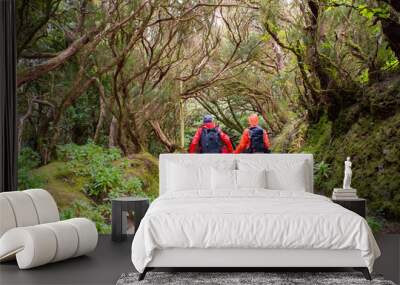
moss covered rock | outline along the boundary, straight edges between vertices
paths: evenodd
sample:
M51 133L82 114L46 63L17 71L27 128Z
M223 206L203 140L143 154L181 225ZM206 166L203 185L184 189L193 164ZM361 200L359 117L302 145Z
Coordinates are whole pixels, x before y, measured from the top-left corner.
M82 177L71 177L70 173L67 169L66 162L59 161L55 161L48 164L33 170L32 169L32 173L42 178L43 183L42 188L48 190L52 195L56 201L58 206L61 210L66 208L70 206L74 201L79 201L90 202L90 199L86 196L82 190L86 182L86 179Z
M323 161L331 166L327 179L320 180L320 184L316 186L316 190L329 196L334 187L340 187L342 183L344 167L344 161L347 156L351 156L353 164L353 177L352 186L358 189L359 196L367 199L369 214L391 220L400 220L400 112L392 116L382 120L369 115L360 117L346 132L337 132L335 137L331 123L324 117L315 125L310 127L306 142L301 151L314 153L316 162Z
M75 175L70 168L67 161L55 161L46 165L33 170L32 169L33 174L37 175L43 179L43 185L40 186L47 190L52 194L61 210L69 207L72 203L77 201L81 202L90 203L94 202L86 194L84 190L89 181L89 177ZM122 169L123 178L127 180L134 177L139 179L143 184L143 193L153 198L158 196L158 161L153 155L146 153L132 155L117 160L113 163L118 167Z
M325 114L315 123L293 121L288 123L284 130L275 140L274 152L305 152L314 154L315 162L315 191L325 195L330 196L334 187L341 187L344 173L344 162L347 156L351 157L353 164L353 177L352 186L358 189L359 196L367 199L368 215L376 217L380 220L386 220L388 224L396 224L400 219L400 75L393 75L373 84L360 91L358 102L341 109L333 121ZM303 141L301 147L294 142Z
M86 217L94 221L100 233L110 233L111 205L110 200L115 197L126 196L146 196L152 200L158 196L158 160L148 153L143 153L122 157L113 150L109 150L92 144L82 146L70 145L65 148L63 155L59 154L62 161L54 161L42 167L32 170L32 174L41 178L41 187L48 190L54 197L60 210L62 219L68 219L74 217Z
M364 97L372 115L376 117L385 118L393 115L399 110L400 104L400 75L395 74L388 77L384 80L380 82L374 84L367 88Z
M159 192L159 178L158 159L152 155L148 153L142 153L138 154L133 154L121 159L116 162L116 164L121 166L124 170L124 178L128 179L132 177L136 177L140 179L143 183L143 190L150 198L154 198L158 196Z

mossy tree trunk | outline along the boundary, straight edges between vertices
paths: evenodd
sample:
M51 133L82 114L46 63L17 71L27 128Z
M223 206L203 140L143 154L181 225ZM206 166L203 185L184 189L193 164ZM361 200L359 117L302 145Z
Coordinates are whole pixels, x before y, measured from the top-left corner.
M396 0L383 1L390 4L391 9L389 13L390 17L381 19L382 25L382 30L386 37L391 48L395 54L398 60L400 58L400 22L399 24L400 18L400 1Z

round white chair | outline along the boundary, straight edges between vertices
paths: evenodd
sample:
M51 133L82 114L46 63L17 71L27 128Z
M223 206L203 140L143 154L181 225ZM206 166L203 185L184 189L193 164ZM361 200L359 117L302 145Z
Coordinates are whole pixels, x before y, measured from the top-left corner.
M56 203L53 198L46 190L40 189L29 189L31 190L8 192L0 193L0 262L16 259L20 269L26 269L83 255L93 251L96 247L98 239L98 234L94 223L86 218L75 218L63 221L59 221L59 214Z

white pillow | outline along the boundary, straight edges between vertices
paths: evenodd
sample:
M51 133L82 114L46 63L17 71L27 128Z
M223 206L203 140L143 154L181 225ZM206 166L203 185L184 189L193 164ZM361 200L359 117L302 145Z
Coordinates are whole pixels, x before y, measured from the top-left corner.
M168 166L168 172L167 187L169 191L181 191L194 190L211 189L211 167L192 166L170 163Z
M309 181L307 177L306 161L280 160L275 160L271 161L265 160L256 160L252 161L238 160L238 168L241 170L266 169L267 188L275 190L304 191L308 188Z
M212 170L212 188L217 191L220 190L230 190L228 191L236 190L236 184L237 186L236 179L236 172L235 170L227 169L218 169L213 167Z
M267 181L268 181L267 185L269 189L279 190L300 191L305 192L307 187L307 181L304 172L305 162L301 163L298 163L284 166L284 167L278 165L273 169L267 170Z
M206 154L195 154L193 159L189 160L187 158L175 159L172 161L168 161L167 164L167 168L171 164L181 165L187 167L211 167L219 169L229 169L233 170L236 169L236 160L232 159L221 159L220 157L217 159L213 159L214 157L213 156L209 156Z
M236 170L237 187L240 189L241 188L267 188L267 181L266 170L264 169L262 170Z

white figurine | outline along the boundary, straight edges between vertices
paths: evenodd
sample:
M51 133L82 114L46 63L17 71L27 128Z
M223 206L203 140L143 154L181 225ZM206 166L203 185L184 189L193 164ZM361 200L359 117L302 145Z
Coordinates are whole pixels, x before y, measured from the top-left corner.
M351 186L352 171L351 168L352 164L350 160L350 157L347 157L347 160L345 162L344 181L343 179L343 189L352 189Z

